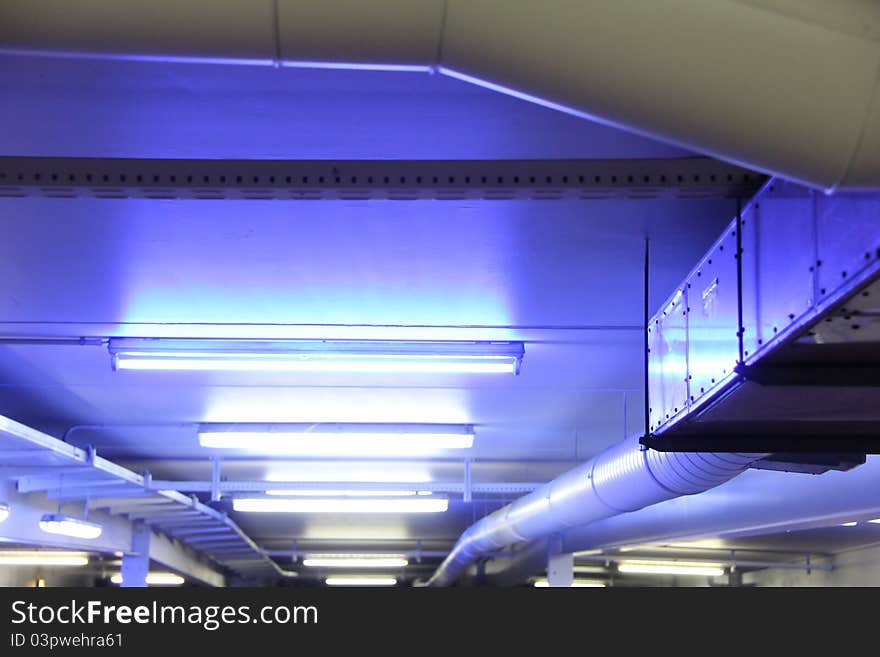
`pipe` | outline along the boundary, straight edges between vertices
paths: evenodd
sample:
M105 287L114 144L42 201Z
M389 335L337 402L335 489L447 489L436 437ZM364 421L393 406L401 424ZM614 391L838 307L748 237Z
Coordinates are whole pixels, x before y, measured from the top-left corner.
M627 2L568 0L377 0L368 3L355 0L154 0L147 4L132 0L0 0L0 52L15 53L288 66L435 71L564 111L828 191L880 187L880 4L857 0L799 3L788 0L631 0Z
M846 522L880 519L880 494L877 483L880 479L880 456L869 456L865 464L846 472L831 471L818 476L759 470L751 470L735 480L701 495L671 500L634 513L601 520L588 526L568 529L561 533L562 549L567 552L644 544L687 541L710 537L733 538L833 526Z
M475 561L482 556L516 543L548 537L570 528L612 516L637 510L673 498L702 492L721 484L741 473L753 462L765 456L760 454L667 453L643 449L636 435L608 448L586 463L565 473L542 487L483 518L464 532L448 556L428 582L427 586L443 586L452 584Z

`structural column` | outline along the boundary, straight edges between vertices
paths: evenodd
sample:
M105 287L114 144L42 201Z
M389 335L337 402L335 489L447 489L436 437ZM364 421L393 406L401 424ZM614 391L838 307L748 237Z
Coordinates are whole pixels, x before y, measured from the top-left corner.
M149 569L151 531L145 523L139 521L132 524L131 549L122 556L122 587L147 587L146 579Z
M574 557L573 553L550 553L548 558L547 573L547 578L549 587L571 587L574 580Z

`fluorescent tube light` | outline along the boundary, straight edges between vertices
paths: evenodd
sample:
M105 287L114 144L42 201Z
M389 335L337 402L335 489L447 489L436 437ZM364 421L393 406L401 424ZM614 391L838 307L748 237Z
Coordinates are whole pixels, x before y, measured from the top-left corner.
M84 539L94 539L99 537L102 532L102 526L99 524L77 519L59 514L47 514L42 516L39 526L42 531L49 533Z
M601 588L607 586L604 582L596 580L574 579L570 587L575 588ZM535 580L534 587L541 588L550 588L549 581L545 578L540 578Z
M409 497L417 495L417 491L411 490L376 490L334 489L323 490L315 489L274 489L264 491L268 495L296 497ZM430 491L419 491L418 494L426 493L431 495Z
M469 425L415 424L287 424L268 425L240 424L216 425L202 425L199 434L200 445L204 448L249 450L254 452L314 456L390 456L430 454L441 450L472 448L474 440L474 429Z
M707 564L675 562L624 561L617 566L620 573L641 574L712 576L720 576L724 574L724 568L716 564Z
M184 584L185 579L179 575L172 573L160 572L148 573L146 577L146 584L150 586L178 586ZM116 573L111 578L111 582L118 585L123 583L123 577L121 573Z
M875 518L877 519L872 519L868 521L869 523L876 524L880 524L880 518Z
M366 462L351 462L341 463L335 460L327 462L302 462L285 466L268 474L266 480L272 482L320 482L325 483L346 482L369 483L394 483L413 484L412 488L418 488L417 484L431 482L432 478L426 469L407 463L384 463L379 465Z
M451 373L474 374L518 374L524 350L522 342L480 342L326 341L322 342L112 338L109 344L113 368L117 370L254 371L309 373L344 372L349 373L442 374Z
M850 527L855 526L859 523L856 521L851 521L849 522L841 523L840 526L845 527Z
M573 565L573 572L576 574L602 574L607 573L606 567L599 565Z
M362 576L335 576L324 579L327 586L393 586L397 584L396 578L388 576L374 576L370 577Z
M377 555L331 555L319 556L315 555L304 558L302 563L305 567L326 568L346 568L359 569L382 568L402 568L408 566L408 559L392 555L383 556Z
M89 561L87 553L80 552L29 550L0 551L0 565L13 566L86 566Z
M9 514L9 506L4 503L0 503L0 523L4 522L8 518Z
M233 500L233 509L238 512L301 513L428 513L445 512L448 508L448 500L444 498L425 497L393 499L297 498L275 498L237 498Z

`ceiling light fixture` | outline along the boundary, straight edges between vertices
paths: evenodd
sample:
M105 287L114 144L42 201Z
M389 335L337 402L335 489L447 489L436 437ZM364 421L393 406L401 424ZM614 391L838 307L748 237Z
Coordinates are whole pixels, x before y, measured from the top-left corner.
M309 456L385 456L422 455L448 449L467 449L473 446L475 429L470 425L423 424L297 424L289 423L261 425L248 423L200 425L199 443L204 448L246 450L255 452Z
M233 500L233 509L237 512L292 513L434 513L448 511L448 500L443 498L428 497L384 499L307 498L275 498L237 498Z
M108 346L114 370L255 371L309 373L343 372L348 373L441 374L518 374L524 351L523 342L339 341L270 341L124 338L111 338Z
M36 550L5 550L0 552L0 565L11 566L87 566L89 561L87 553L79 552Z
M633 574L681 575L686 576L722 576L725 570L720 564L674 562L624 561L618 565L619 572Z
M9 506L4 503L0 503L0 523L4 522L8 518L9 514Z
M302 562L305 567L326 568L346 568L359 569L382 568L402 568L408 566L408 559L398 555L313 555L305 557Z
M574 579L570 587L573 588L602 588L606 586L604 582L596 580L578 579ZM539 578L534 581L534 587L539 588L551 588L547 579L545 578ZM566 587L558 587L562 589Z
M576 574L600 574L607 573L606 567L599 565L573 565L573 572Z
M100 524L74 518L60 514L44 514L39 523L40 530L48 533L61 535L84 539L93 539L98 538L101 534L103 529Z
M264 491L268 495L284 496L293 497L411 497L418 493L414 490L396 490L334 489L321 490L319 489L273 489ZM431 495L431 491L418 491L420 495L426 493Z
M397 584L396 578L388 576L334 576L325 578L325 584L328 586L393 586Z
M161 572L146 574L146 584L150 586L178 586L185 583L185 579L181 576L173 573ZM123 577L121 573L116 573L111 578L111 582L118 585L123 584Z

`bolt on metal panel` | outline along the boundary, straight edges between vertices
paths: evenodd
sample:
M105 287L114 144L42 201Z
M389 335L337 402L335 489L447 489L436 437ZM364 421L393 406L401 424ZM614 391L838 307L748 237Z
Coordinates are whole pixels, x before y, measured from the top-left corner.
M687 316L686 312L688 295L686 289L678 289L648 326L650 418L651 431L655 431L677 415L687 410L689 397L687 375Z
M779 337L795 327L803 317L812 315L815 309L816 235L814 216L815 192L802 187L781 181L774 181L754 204L743 215L743 287L744 349L745 363L751 364L770 348Z
M733 221L687 279L688 305L686 310L688 322L687 347L688 378L690 386L690 402L697 401L734 375L738 359L738 339L739 323L738 314L737 251L736 222Z
M865 194L844 194L818 197L817 206L818 258L817 268L818 298L820 306L828 306L841 298L840 290L852 287L852 281L861 278L869 272L877 270L880 253L880 195L863 193Z

